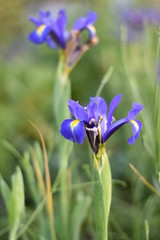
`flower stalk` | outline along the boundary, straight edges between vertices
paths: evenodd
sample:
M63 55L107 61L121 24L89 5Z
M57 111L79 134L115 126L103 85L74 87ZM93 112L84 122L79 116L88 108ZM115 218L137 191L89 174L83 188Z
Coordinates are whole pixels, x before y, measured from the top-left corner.
M104 144L100 144L99 147L98 152L94 157L94 214L95 222L98 238L98 239L103 240L108 240L108 227L110 208L111 204L112 186L112 181L110 165L108 157L106 153L105 146Z
M53 106L54 114L54 115L58 129L60 129L60 125L63 119L65 118L69 118L70 114L66 109L65 103L71 96L71 91L70 80L68 74L69 74L69 70L67 69L65 56L62 51L61 53L60 51L60 58L57 71L56 78L54 82ZM58 146L59 162L59 167L63 173L61 174L60 183L61 187L60 194L60 220L62 228L62 233L60 237L62 239L67 239L68 233L68 225L69 203L69 198L67 189L68 173L69 169L68 168L69 151L68 150L69 146L69 142L59 136L58 140L59 142Z

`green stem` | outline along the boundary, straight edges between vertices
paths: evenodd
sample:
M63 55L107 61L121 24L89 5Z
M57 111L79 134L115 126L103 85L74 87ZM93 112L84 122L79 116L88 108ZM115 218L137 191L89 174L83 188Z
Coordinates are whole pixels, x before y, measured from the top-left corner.
M61 173L60 184L61 188L60 195L60 220L62 229L60 239L64 239L62 240L68 239L68 225L69 203L69 198L67 189L68 175L69 170L68 167L69 151L68 151L70 143L63 138L62 137L59 132L60 130L61 123L62 123L64 119L66 119L70 118L70 114L68 110L67 103L68 99L72 98L71 97L71 90L70 81L68 77L69 71L69 70L66 66L66 61L65 57L62 53L60 56L60 60L58 66L56 78L54 82L54 93L53 104L55 119L58 130L58 136L59 136L58 140L59 144L58 143L59 160L60 168L63 173L62 175Z
M111 202L112 186L112 181L110 165L108 157L105 150L105 146L101 144L100 144L98 152L94 157L94 212L95 222L97 233L98 239L101 240L108 240L108 225L110 209Z

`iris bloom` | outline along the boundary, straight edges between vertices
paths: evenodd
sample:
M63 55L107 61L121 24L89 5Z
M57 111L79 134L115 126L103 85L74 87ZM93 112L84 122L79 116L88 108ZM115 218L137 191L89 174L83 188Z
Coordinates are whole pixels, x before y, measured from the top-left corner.
M98 151L99 144L105 143L110 136L117 130L126 123L130 123L132 126L133 136L128 139L128 144L133 144L136 139L138 138L142 127L142 123L138 120L135 120L135 118L139 112L143 109L143 106L134 102L131 109L128 113L127 117L121 119L116 121L113 116L114 111L121 99L121 94L114 97L109 106L108 113L107 110L107 104L103 98L99 97L90 98L89 104L85 107L81 106L78 102L71 100L68 101L68 106L70 111L74 118L72 119L67 119L62 122L60 133L61 131L62 136L69 140L82 144L85 137L85 131L88 138L90 144L95 155Z
M71 65L81 56L82 52L86 51L91 45L95 45L98 41L96 34L96 28L92 25L96 22L97 17L96 13L89 11L86 17L81 17L73 24L73 28L71 31L67 31L66 27L67 23L67 18L65 10L60 10L57 19L53 19L50 12L46 12L42 11L39 12L40 18L38 19L30 16L30 20L35 24L36 28L29 36L30 41L36 44L40 44L45 43L50 47L55 50L59 48L65 52L67 56L68 60L68 65ZM84 44L81 38L81 34L83 30L88 30L88 38Z

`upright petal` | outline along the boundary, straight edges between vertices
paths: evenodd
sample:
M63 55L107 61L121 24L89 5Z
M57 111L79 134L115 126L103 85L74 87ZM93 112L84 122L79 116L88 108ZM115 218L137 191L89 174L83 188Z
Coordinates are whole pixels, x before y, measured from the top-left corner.
M81 120L79 121L84 121L88 122L88 115L84 107L83 107L77 102L72 100L68 100L68 106L71 113L75 118Z
M67 18L65 10L60 10L58 14L58 18L57 21L56 21L59 28L63 33L66 29L67 19Z
M107 116L107 128L108 126L108 129L111 124L114 111L118 104L120 103L121 99L121 94L119 94L113 98L110 104L109 109Z
M138 104L134 102L132 106L132 108L128 113L128 119L131 120L135 118L140 111L144 108L143 105L139 104Z
M90 112L90 114L92 113L93 115L92 111L94 110L94 113L96 121L98 121L98 120L100 116L105 117L107 112L107 105L105 101L102 97L93 97L95 98L90 98L90 102L87 106L87 112ZM96 107L95 106L93 110L93 108L94 104ZM93 117L92 115L91 117Z
M29 18L31 22L32 21L35 25L36 27L40 26L42 23L42 21L37 19L34 17L30 16Z
M107 121L106 117L107 109L107 105L104 99L100 97L93 97L95 98L90 98L90 102L87 106L87 111L89 119L95 119L96 123L97 121L97 125L98 127L99 117L102 117L101 126L101 134L102 136L105 132L107 128Z
M85 137L85 131L83 122L78 121L80 120L74 119L66 119L68 120L64 120L61 126L61 130L60 131L63 137L65 137L65 138L74 142L77 141L77 143L82 144Z
M66 30L67 19L65 10L60 10L58 14L58 16L57 20L56 20L54 25L52 25L52 30L54 35L55 33L55 37L57 41L57 42L63 50L66 46L65 40Z
M91 100L87 106L87 111L89 119L93 118L96 119L95 113L97 108L95 101L92 100L92 98L89 99Z

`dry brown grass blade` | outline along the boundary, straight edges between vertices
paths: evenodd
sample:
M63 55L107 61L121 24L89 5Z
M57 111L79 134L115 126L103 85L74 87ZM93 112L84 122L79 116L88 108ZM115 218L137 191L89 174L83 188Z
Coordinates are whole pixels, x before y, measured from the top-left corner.
M159 197L160 197L160 193L153 187L154 186L150 184L139 172L131 163L129 165L130 167L133 171L143 183L144 185Z
M46 194L46 189L45 185L41 172L39 165L36 158L34 150L32 148L31 156L32 154L32 161L35 172L38 182L41 192L43 197L45 198L47 193Z
M44 159L45 176L46 180L46 189L48 197L47 200L47 206L50 222L50 228L53 240L56 240L56 235L54 229L54 220L53 203L52 192L51 185L50 174L49 170L48 159L47 155L46 148L43 136L41 132L37 126L30 120L29 121L34 128L35 128L39 135L42 146L43 153Z

